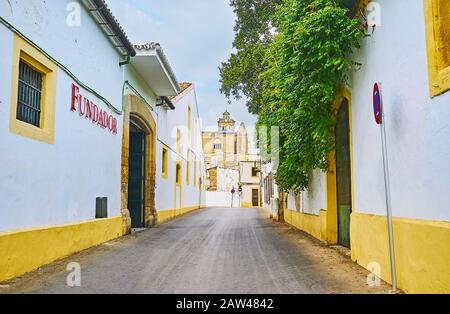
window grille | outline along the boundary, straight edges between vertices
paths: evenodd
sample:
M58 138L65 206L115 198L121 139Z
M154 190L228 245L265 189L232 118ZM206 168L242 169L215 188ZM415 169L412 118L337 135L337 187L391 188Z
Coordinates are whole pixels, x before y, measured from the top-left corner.
M19 69L18 98L17 113L17 119L40 128L42 89L42 74L34 69L24 62L20 60Z

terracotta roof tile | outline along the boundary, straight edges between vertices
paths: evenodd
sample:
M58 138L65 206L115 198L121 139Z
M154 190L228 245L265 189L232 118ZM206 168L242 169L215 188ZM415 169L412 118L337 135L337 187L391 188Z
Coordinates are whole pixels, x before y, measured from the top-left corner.
M193 83L187 82L181 82L183 83L179 83L180 89L180 90L179 94L183 93L185 91L193 85ZM175 96L167 97L171 100L172 100L178 96L179 95Z

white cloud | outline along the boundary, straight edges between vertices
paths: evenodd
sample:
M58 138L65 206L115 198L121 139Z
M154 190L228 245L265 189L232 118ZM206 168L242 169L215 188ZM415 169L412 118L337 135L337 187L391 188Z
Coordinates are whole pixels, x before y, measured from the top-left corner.
M168 0L164 1L156 0L106 0L129 36L134 43L159 42L167 55L176 74L180 81L190 81L196 84L199 104L204 125L215 124L227 106L237 121L243 121L248 125L254 124L255 116L249 115L243 101L233 103L233 105L227 105L226 97L220 94L219 73L218 68L221 62L225 61L232 51L233 31L235 17L228 0Z

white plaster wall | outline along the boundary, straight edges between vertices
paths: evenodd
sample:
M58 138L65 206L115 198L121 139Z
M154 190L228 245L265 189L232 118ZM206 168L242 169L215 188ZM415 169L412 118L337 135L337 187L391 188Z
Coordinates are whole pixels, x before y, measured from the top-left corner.
M429 87L423 0L379 0L382 10L382 24L371 37L364 40L361 50L355 58L363 64L360 71L353 75L351 84L352 100L354 195L355 211L385 216L383 169L381 155L381 144L379 127L374 122L372 107L372 92L374 81L382 82L386 121L389 155L393 215L400 217L450 221L450 194L448 190L450 184L450 92L431 99L429 93Z
M294 193L289 193L287 199L288 201L287 205L287 209L292 210L297 210L295 202L295 197ZM300 208L300 211L302 211L302 208Z
M62 71L58 69L55 121L55 145L49 145L10 133L9 128L13 33L0 24L0 41L2 45L2 56L0 60L0 73L4 74L0 81L0 197L1 201L0 214L0 232L78 222L95 218L95 197L108 197L109 217L120 215L120 159L122 131L121 117L114 114L118 121L118 134L114 135L82 118L70 110L72 80ZM22 29L45 49L50 50L56 59L65 61L79 76L83 82L96 83L93 87L97 89L114 104L120 103L120 81L123 75L111 64L117 64L118 55L109 43L85 15L85 23L81 28L64 33L66 29L62 15L63 1L47 1L44 9L40 7L38 15L31 7L36 8L43 1L12 1L15 14L13 20L17 28ZM102 109L112 113L105 104L82 88L80 92L94 102ZM85 47L89 47L89 59L85 55ZM108 80L99 80L98 77L108 77ZM78 44L74 42L75 38L80 38ZM103 86L100 82L110 82ZM33 28L35 22L40 23Z
M266 183L265 179L270 176L271 172L273 171L273 167L272 163L265 163L267 164L262 164L261 169L262 184L262 188L263 194L262 192L261 206L266 209L273 213L274 209L274 197L270 199L266 199L265 191L268 189L270 190L270 187L267 186ZM275 197L278 197L278 188L275 182L274 183L274 191Z
M156 177L156 208L159 210L165 210L179 208L179 201L175 204L175 176L176 160L182 161L182 208L204 206L206 201L204 188L205 184L205 175L206 171L205 166L201 138L202 125L197 106L195 87L191 87L180 95L174 100L175 110L158 109L158 131ZM169 146L168 179L162 178L162 149L163 145ZM182 137L181 142L182 151L180 155L176 153L176 140L177 128L181 130ZM187 159L188 147L191 151L190 164L190 184L186 182ZM192 117L190 137L188 130L188 111L189 105L191 108L191 119ZM194 186L194 157L197 157L197 180ZM202 178L203 183L200 187L200 178Z
M241 196L241 199L242 203L246 203L252 205L252 191L253 189L257 189L259 192L260 186L258 185L244 185L243 188L243 192Z
M175 137L172 139L170 122L169 117L170 112L163 109L164 110L158 110L158 122L157 126L158 130L158 137L156 148L156 197L155 201L157 210L164 210L178 208L179 204L175 204L175 164L178 156L172 151L170 149L176 150ZM169 149L168 170L168 178L162 178L162 150L164 146L164 142ZM183 180L185 177L185 165L183 165Z
M150 105L152 115L156 123L156 131L157 135L156 146L156 168L155 205L157 210L167 210L176 208L180 208L180 193L179 189L175 189L175 170L177 159L182 163L182 208L200 206L204 206L205 202L204 188L200 188L200 179L205 177L205 171L203 152L201 145L201 131L202 129L201 120L198 114L196 97L194 88L188 90L174 100L176 109L170 110L160 107L156 107L156 96L150 88L132 66L126 66L125 78L137 91ZM162 150L164 146L169 148L168 173L168 178L163 178L162 173ZM176 131L178 127L182 133L181 145L182 147L182 154L176 154ZM186 181L187 159L188 146L191 150L190 167L190 183L188 186ZM191 107L192 113L191 138L188 137L187 127L188 107ZM196 186L194 186L194 156L197 156L197 177ZM128 88L124 89L126 94L137 94Z
M319 215L321 210L326 209L326 187L325 174L320 170L316 170L312 172L311 177L310 185L308 190L302 192L302 211L305 213ZM293 208L295 208L295 203L293 203Z
M260 180L258 175L258 177L253 177L252 174L252 168L258 165L254 162L242 162L241 165L241 182L250 183L259 184Z
M217 192L207 191L206 194L206 206L210 207L227 208L231 208L232 200L233 195L229 192ZM234 195L233 204L233 208L238 208L239 206L239 197L237 193Z
M265 194L263 191L262 196L261 206L273 215L276 215L278 207L276 200L278 197L278 187L275 183L274 186L274 194L276 194L272 198L267 200L265 197ZM263 177L263 184L262 188L265 192L266 186L264 179L269 174L265 171L265 167L263 164L263 169L262 173Z
M236 191L238 190L239 180L239 171L237 170L230 169L218 168L217 173L217 191L222 192L230 192L233 187Z
M65 21L69 13L67 6L73 0L21 0L19 1L9 1L12 9L8 6L8 1L0 1L0 15L20 31L64 65L74 74L82 78L84 83L88 85L106 98L115 106L120 107L122 76L122 71L119 65L120 57L116 50L81 4L81 25L77 27L69 27Z

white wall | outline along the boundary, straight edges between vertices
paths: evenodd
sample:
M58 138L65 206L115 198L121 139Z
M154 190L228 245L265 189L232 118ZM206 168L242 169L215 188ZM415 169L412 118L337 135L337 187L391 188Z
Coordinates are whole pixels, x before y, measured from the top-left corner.
M257 162L241 162L241 182L259 184L260 182L259 173L257 177L253 177L252 174L252 168L256 166L257 166Z
M273 183L273 189L274 195L270 199L266 199L266 190L270 190L270 187L266 185L266 178L269 177L271 172L276 173L275 169L273 169L273 164L271 163L261 164L262 189L261 198L261 206L265 209L272 215L275 217L277 214L278 208L278 204L277 200L279 196L278 193L278 187L275 181Z
M232 200L233 195L229 192L217 192L207 191L206 194L206 206L211 207L227 208L231 208ZM237 193L234 195L233 204L233 208L238 208L239 206L239 197Z
M302 193L302 211L305 213L319 215L321 210L326 209L326 177L324 173L319 170L315 170L311 175L311 179L309 189L303 192ZM293 207L295 210L295 202Z
M450 184L450 92L431 99L429 93L428 70L423 0L379 0L382 10L382 24L370 38L364 39L361 50L355 58L363 64L361 70L353 75L351 87L352 98L353 141L354 200L356 211L370 214L385 215L383 175L380 134L379 128L374 121L372 107L372 91L374 82L378 81L382 83L386 120L389 156L393 214L399 217L450 221L450 194L448 190Z
M231 169L217 168L217 191L222 192L230 192L233 187L236 191L238 190L239 180L239 172L240 171Z
M67 6L73 0L22 0L20 1L10 1L11 9L7 1L0 1L0 15L18 29L26 36L30 38L39 46L45 49L50 55L55 57L73 73L82 78L84 83L90 86L106 98L114 105L120 109L122 70L119 65L120 57L116 50L81 4L81 25L77 27L69 27L66 21L68 15Z
M316 170L311 173L310 179L310 183L309 188L305 191L301 192L301 196L300 211L304 213L316 215L320 215L320 211L326 209L326 177L325 173L320 170ZM292 210L296 210L295 197L294 193L289 193L288 198L288 209Z
M243 187L243 191L241 197L241 202L246 204L252 206L252 201L253 201L252 197L253 195L252 193L254 189L259 191L260 190L260 186L258 185L244 185Z
M156 175L156 208L159 210L166 210L179 208L179 201L175 205L175 174L176 162L179 157L182 163L182 208L186 208L205 205L205 168L201 137L202 124L198 112L196 95L194 85L173 100L176 109L172 110L158 109L158 139L156 152L157 156ZM163 145L169 146L168 179L162 178L162 151ZM181 130L182 137L181 141L182 151L179 155L176 153L176 140L177 128ZM191 150L190 165L190 182L188 185L186 181L187 158L188 148ZM192 119L190 137L188 135L188 111L189 105L191 108L191 115ZM194 158L196 155L198 161L197 168L197 180L194 186ZM204 183L201 188L199 184L201 177Z
M182 187L181 194L182 202L181 207L185 208L199 206L204 206L205 202L204 188L205 176L205 168L201 137L202 124L198 112L196 95L194 86L189 88L173 100L176 110L171 110L161 107L156 107L156 96L152 90L135 70L132 65L126 66L125 78L150 105L152 116L156 123L156 167L155 206L158 211L180 208L180 191L175 189L175 175L176 161L180 160L182 164ZM162 150L164 146L169 148L168 173L167 179L162 176ZM182 150L181 154L176 154L176 130L180 128L182 136L181 141ZM188 147L191 151L190 164L190 184L188 185L186 181L187 160ZM189 105L191 108L191 130L189 139L187 130L188 112ZM196 184L194 187L194 169L195 171L194 160L195 155L197 158L197 177ZM125 94L136 94L133 90L126 88ZM200 178L203 178L203 187L200 189Z
M297 210L295 200L295 194L293 193L289 193L287 196L288 201L287 202L287 209L292 210ZM300 206L299 210L302 211L303 211L302 204L300 204Z
M2 45L2 56L0 60L0 71L3 75L0 81L0 169L1 176L0 185L0 232L83 221L95 218L95 205L96 197L108 197L109 217L120 215L120 172L122 132L122 120L120 116L113 114L118 121L118 134L114 135L82 118L70 109L72 79L62 71L58 69L55 122L55 145L49 145L10 133L9 129L13 33L0 23L0 41ZM77 28L68 28L65 23L65 5L68 1L28 1L12 2L14 16L3 0L1 4L1 15L66 66L84 82L96 90L113 104L120 108L122 72L118 65L120 56L83 9L82 14L82 26ZM92 100L102 109L112 114L104 103L81 88L80 93Z

